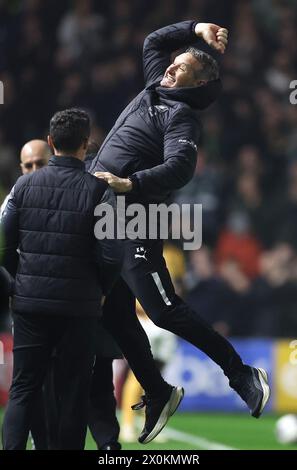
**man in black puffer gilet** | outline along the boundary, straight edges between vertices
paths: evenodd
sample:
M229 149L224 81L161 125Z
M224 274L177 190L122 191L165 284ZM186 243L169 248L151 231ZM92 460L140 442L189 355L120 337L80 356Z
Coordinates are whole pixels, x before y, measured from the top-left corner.
M118 275L121 265L121 247L116 240L96 240L94 233L95 218L93 209L104 202L115 206L114 195L105 182L101 182L85 171L84 162L90 129L88 114L76 109L59 112L51 119L49 140L56 153L50 160L48 166L32 174L23 176L17 182L12 191L1 221L5 241L2 250L2 264L15 279L12 304L14 327L14 370L11 390L3 427L3 448L9 450L25 449L35 398L40 391L49 365L52 351L56 346L63 352L64 368L60 392L60 411L58 441L60 449L83 449L88 417L88 400L94 355L94 339L103 296L110 291Z

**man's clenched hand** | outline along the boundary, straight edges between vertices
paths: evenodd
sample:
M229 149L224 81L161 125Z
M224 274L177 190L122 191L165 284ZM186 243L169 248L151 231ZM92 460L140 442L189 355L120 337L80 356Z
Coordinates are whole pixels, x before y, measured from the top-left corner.
M209 46L223 54L227 45L228 41L228 30L219 26L215 24L207 23L197 23L195 30L195 34L199 37L203 39Z
M108 172L97 172L93 175L100 179L102 179L107 182L112 189L117 193L123 193L128 192L132 190L132 182L127 178L121 178L114 175Z

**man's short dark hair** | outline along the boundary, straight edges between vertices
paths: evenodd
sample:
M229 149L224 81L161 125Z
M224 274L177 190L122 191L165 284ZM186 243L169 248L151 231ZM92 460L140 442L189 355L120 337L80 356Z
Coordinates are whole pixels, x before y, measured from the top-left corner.
M186 52L191 54L192 56L196 58L198 62L202 65L202 69L196 72L195 71L196 78L209 81L219 79L219 69L217 61L213 57L201 50L197 49L193 47L189 47Z
M79 109L73 108L57 112L52 118L50 122L50 134L54 146L58 151L69 152L69 153L77 151L81 147L83 143L87 141L90 135L90 119L87 113Z

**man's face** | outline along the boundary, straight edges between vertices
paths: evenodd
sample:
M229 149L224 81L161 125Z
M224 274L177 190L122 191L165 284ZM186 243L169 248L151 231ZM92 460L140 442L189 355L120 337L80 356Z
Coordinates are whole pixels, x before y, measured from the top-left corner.
M48 159L44 157L42 157L38 155L29 155L31 156L26 156L22 158L21 167L23 175L24 174L32 173L33 172L40 169L48 164Z
M201 69L201 66L195 57L194 57L189 53L184 53L177 56L174 61L166 70L162 80L160 84L164 87L169 88L188 87L192 87L200 85L206 82L196 77Z

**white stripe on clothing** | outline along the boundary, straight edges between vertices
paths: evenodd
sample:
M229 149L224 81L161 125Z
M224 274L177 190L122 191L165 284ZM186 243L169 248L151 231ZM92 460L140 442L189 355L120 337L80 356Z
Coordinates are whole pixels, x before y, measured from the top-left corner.
M152 272L154 273L151 273L155 283L166 305L172 305L166 294L165 290L163 286L160 278L158 273L156 272Z

